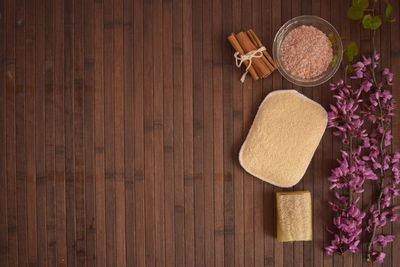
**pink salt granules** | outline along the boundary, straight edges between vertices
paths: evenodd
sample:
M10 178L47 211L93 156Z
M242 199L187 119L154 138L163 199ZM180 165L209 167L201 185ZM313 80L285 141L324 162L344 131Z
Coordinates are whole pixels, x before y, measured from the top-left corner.
M317 76L326 71L332 60L333 54L332 44L327 36L321 31L315 27L302 25L290 31L284 39L281 45L281 59L283 64L287 71L296 76L303 78L312 78Z

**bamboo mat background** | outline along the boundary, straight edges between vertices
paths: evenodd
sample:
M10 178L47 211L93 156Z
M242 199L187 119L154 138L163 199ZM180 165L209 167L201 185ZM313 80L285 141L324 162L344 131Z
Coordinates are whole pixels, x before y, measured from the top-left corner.
M281 243L275 241L274 192L281 190L254 178L242 170L237 161L238 151L261 101L272 90L293 87L326 107L332 100L326 85L310 88L300 88L289 83L276 71L267 79L253 83L249 77L243 86L239 81L242 71L234 67L233 52L226 38L230 32L253 28L270 52L275 33L286 20L302 14L318 15L332 22L344 37L360 42L362 52L370 52L369 33L347 19L345 14L350 1L320 0L20 0L0 0L0 266L271 266L365 266L362 254L329 257L323 253L322 247L329 239L325 227L330 225L331 215L326 202L329 198L327 179L341 145L327 131L304 178L294 189L311 190L313 197L314 242ZM383 65L390 66L396 75L393 95L400 103L400 28L397 22L379 30L377 44L381 52ZM397 240L384 250L388 255L384 266L400 266L400 228L398 223L384 227L384 232L397 234ZM400 110L391 126L394 134L393 149L400 149ZM400 18L398 1L392 1L396 19ZM371 197L372 188L367 186L364 203Z

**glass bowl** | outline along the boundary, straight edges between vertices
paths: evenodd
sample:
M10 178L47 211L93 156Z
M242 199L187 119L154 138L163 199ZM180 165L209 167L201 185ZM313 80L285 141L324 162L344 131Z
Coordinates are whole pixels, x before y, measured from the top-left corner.
M336 73L340 66L343 55L343 45L340 36L335 28L327 21L317 16L306 15L293 18L285 23L279 30L275 36L273 44L273 55L274 59L278 65L278 71L290 82L305 87L310 87L319 85L327 81ZM333 58L331 63L326 71L315 77L311 78L303 78L292 74L286 70L281 60L281 46L282 42L288 33L295 28L302 25L313 26L325 33L332 43L333 53Z

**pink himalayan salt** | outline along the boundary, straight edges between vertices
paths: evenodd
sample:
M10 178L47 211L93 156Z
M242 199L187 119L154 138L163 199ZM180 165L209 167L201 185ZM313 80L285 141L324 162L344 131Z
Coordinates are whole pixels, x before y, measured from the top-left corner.
M303 78L312 78L317 76L326 71L332 60L333 54L332 45L328 37L323 32L312 26L308 26L302 25L290 31L283 40L281 47L281 56L282 62L287 71L296 76Z

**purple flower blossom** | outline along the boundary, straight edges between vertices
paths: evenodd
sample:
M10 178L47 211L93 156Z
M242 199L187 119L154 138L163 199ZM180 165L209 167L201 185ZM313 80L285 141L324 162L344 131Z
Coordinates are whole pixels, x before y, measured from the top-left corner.
M382 74L388 85L392 85L393 79L393 75L394 77L393 73L390 72L388 68L384 68L382 72Z
M376 235L376 229L384 226L389 222L397 221L400 217L399 213L394 213L394 209L392 208L393 198L400 195L400 190L398 186L400 182L400 171L398 166L400 159L399 153L392 153L386 148L390 146L393 138L390 128L391 118L394 114L393 112L394 106L391 92L383 87L392 85L393 79L393 75L387 67L382 70L382 80L378 82L371 77L375 77L372 72L371 68L361 68L362 76L358 74L356 79L360 79L360 87L367 91L369 95L367 101L363 103L363 108L362 113L364 119L368 119L372 124L372 129L368 131L368 137L363 139L366 155L361 158L366 161L367 165L371 167L376 175L378 182L384 185L378 198L375 203L371 205L368 215L368 223L365 229L372 234L368 253L370 260L377 262L383 262L385 254L376 250L375 246L385 247L389 242L393 242L395 236L387 235ZM378 53L374 53L373 59L363 57L363 61L354 64L358 66L371 64L374 70L378 65L380 57ZM373 85L369 86L370 82Z
M377 62L380 60L380 53L376 51L374 51L373 54L374 61Z
M335 103L330 106L331 110L328 114L328 127L333 128L333 134L340 137L343 143L348 149L341 149L341 158L337 160L339 166L332 170L331 175L328 179L331 182L330 189L335 191L335 201L330 202L331 209L335 212L333 222L335 229L334 238L329 246L325 247L326 252L330 255L347 251L354 253L359 252L360 237L362 230L362 223L366 213L360 210L357 205L360 198L355 196L363 192L363 185L366 180L373 180L377 177L362 157L362 152L366 148L365 143L368 143L366 131L363 129L364 121L360 115L360 103L362 103L362 93L367 91L372 87L366 83L363 88L353 88L341 80L336 83L330 85L330 89L335 92L334 97ZM356 67L358 72L363 73L365 69L364 63L360 63ZM348 197L338 193L345 189L354 200L350 200ZM353 145L355 139L365 139L364 144Z
M371 65L372 61L372 59L370 58L368 58L363 55L362 57L363 59L363 63L366 67L367 66Z
M334 190L335 200L328 202L335 215L333 219L334 229L327 230L334 235L330 245L324 248L329 255L346 252L357 253L360 242L360 234L364 228L369 234L368 261L382 263L386 255L379 250L394 240L394 235L377 235L377 229L400 219L399 206L393 206L393 198L400 196L400 152L391 153L390 148L393 137L390 127L394 108L392 93L384 87L392 85L393 75L387 67L382 70L382 79L378 82L376 78L375 70L379 64L380 54L375 52L371 58L363 56L361 60L353 65L354 73L350 78L359 82L359 86L353 86L346 84L341 80L330 85L330 90L334 91L334 103L330 105L330 111L328 115L328 127L333 128L333 135L340 137L343 146L340 157L337 161L338 166L333 169L329 178L330 190ZM360 210L357 204L363 191L364 183L368 180L376 181L380 188L379 197L373 201L366 213Z
M375 251L371 253L372 260L377 263L383 263L386 255L384 252L379 252Z
M390 243L394 241L395 237L394 235L384 235L380 234L382 235L378 235L373 238L372 241L373 244L378 244L383 247L386 247L388 243Z

